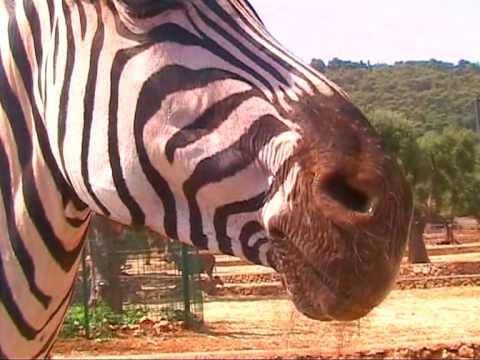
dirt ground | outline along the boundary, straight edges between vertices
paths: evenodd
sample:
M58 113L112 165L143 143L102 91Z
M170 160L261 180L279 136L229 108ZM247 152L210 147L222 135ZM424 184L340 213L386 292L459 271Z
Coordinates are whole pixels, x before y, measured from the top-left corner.
M107 356L120 355L131 357L137 354L170 358L174 352L181 358L192 357L240 357L280 356L284 357L352 354L360 352L374 354L376 350L407 348L437 347L441 344L468 344L468 350L480 344L480 287L454 287L423 290L410 290L394 291L384 303L363 319L352 323L323 323L310 320L299 314L287 299L250 298L240 299L211 298L205 302L205 327L200 333L182 329L156 337L145 337L116 339L103 342L89 341L83 339L59 340L53 350L54 357L85 357L103 355Z

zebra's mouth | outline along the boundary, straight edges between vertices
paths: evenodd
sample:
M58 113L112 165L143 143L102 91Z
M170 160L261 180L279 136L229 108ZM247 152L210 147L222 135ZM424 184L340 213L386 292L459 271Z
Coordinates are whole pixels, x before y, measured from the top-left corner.
M283 285L298 310L306 316L313 319L322 321L341 320L345 321L358 319L364 316L374 308L382 300L377 300L371 303L355 297L348 291L349 287L342 284L339 277L328 274L317 266L313 266L295 245L287 241L280 241L276 238L273 242L271 258L272 266L280 273Z

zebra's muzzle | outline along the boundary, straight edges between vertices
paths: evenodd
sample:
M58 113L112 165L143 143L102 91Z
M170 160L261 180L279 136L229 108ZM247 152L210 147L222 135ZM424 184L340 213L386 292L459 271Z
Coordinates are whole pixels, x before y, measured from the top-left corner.
M369 295L370 291L360 294L356 291L350 291L349 286L344 286L341 275L334 276L319 268L312 266L307 258L293 245L284 239L280 241L278 238L273 240L270 256L271 265L280 273L282 283L297 309L306 316L315 320L326 321L336 320L347 321L359 319L367 314L380 303L388 292L387 287L381 294Z

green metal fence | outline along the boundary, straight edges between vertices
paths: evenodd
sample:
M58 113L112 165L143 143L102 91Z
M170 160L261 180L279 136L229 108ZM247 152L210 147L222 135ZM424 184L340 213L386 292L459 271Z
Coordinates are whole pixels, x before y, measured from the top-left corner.
M65 336L80 335L92 338L104 335L102 322L111 330L138 321L181 321L183 326L194 327L203 323L203 299L201 285L201 276L202 266L198 264L199 259L198 252L195 248L179 243L156 239L153 243L142 241L146 233L130 230L115 239L104 239L99 243L90 238L84 252L72 300L72 304L62 331ZM141 242L146 246L137 246Z

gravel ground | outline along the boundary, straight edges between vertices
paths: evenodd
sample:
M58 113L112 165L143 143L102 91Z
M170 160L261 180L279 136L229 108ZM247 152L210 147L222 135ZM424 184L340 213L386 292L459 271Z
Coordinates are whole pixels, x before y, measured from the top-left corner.
M404 349L399 355L412 356L408 349L416 349L428 357L436 354L429 350L440 348L439 357L459 356L460 347L467 354L475 355L467 349L474 349L480 342L480 287L453 287L422 290L410 290L394 291L385 302L362 320L350 323L323 323L310 320L299 314L287 299L211 299L204 304L206 326L201 333L181 329L158 336L129 337L100 343L83 339L58 341L53 351L54 356L82 357L144 354L147 359L157 354L169 358L175 353L181 358L198 356L205 357L208 352L209 357L284 357L353 354L366 354L382 356L389 353L384 349Z

